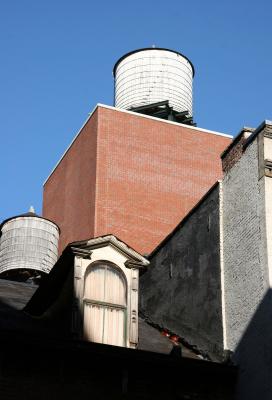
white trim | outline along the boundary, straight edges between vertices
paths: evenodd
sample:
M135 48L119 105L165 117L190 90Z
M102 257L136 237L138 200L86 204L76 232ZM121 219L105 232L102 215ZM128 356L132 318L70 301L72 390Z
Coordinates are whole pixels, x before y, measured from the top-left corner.
M221 305L222 315L223 338L223 346L224 350L227 350L227 339L226 322L226 318L225 295L225 287L224 264L224 248L223 225L223 188L222 181L220 180L218 181L219 185L219 230L220 240L219 238L220 244L220 264L221 286L221 299L222 307Z
M196 127L176 122L172 121L170 121L151 116L138 113L136 113L132 111L121 109L111 106L105 105L98 103L97 106L105 108L112 110L114 110L136 116L136 115L145 118L168 124L174 125L180 127L188 128L190 129L212 134L230 138L232 139L233 137L232 135L226 134L219 132L214 131Z
M61 157L44 182L43 185L45 185L48 180L62 160L81 132L81 131L87 123L99 106L100 107L124 113L143 118L150 119L159 122L186 128L186 129L190 129L202 132L211 134L216 135L233 139L233 135L226 134L219 132L214 131L196 127L176 122L165 120L159 118L141 114L126 110L98 103L89 115L84 123L76 134L74 138Z
M88 240L85 246L85 247L90 246L92 247L90 248L97 247L102 247L109 244L113 245L116 248L120 250L128 256L129 256L135 259L135 258L139 261L145 266L149 265L150 263L148 260L139 253L134 250L128 246L123 242L119 240L113 235L109 235L100 237Z

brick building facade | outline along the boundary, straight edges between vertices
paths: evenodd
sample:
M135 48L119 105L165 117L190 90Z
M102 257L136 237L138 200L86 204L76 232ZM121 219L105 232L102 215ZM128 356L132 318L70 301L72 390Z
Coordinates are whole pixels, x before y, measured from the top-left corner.
M220 155L231 141L230 136L178 123L172 122L103 105L98 105L44 184L43 216L57 223L61 228L60 253L69 242L112 233L143 254L151 252L159 243L189 211L222 174Z

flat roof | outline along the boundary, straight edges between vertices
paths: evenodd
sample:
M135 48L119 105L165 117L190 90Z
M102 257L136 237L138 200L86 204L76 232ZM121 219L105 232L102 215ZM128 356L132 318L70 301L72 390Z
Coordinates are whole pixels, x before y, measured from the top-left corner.
M89 120L98 108L99 107L108 109L123 113L129 114L140 118L144 118L153 120L162 123L173 125L184 128L199 131L205 133L221 136L233 139L232 135L222 133L214 131L196 127L176 122L162 119L155 117L134 112L98 103L88 117L79 130L76 134L72 141L63 154L46 179L43 184L44 186L48 180L67 153Z

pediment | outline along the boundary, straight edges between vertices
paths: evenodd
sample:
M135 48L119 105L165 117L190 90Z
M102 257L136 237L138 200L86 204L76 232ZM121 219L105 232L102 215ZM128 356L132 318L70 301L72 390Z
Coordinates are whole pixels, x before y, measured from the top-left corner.
M113 235L106 235L83 241L71 243L71 249L73 253L79 255L84 258L90 258L93 249L95 249L109 246L115 250L121 253L127 257L127 262L124 264L129 268L141 268L145 266L149 265L149 261L139 253L130 247L125 243Z

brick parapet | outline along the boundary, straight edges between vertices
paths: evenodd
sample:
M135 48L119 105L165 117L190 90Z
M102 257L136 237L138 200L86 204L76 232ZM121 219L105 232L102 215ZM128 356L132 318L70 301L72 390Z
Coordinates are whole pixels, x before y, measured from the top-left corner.
M245 143L246 143L249 137L254 130L253 128L243 128L240 132L227 148L224 151L221 155L223 172L226 173L232 168L241 157L243 153Z

